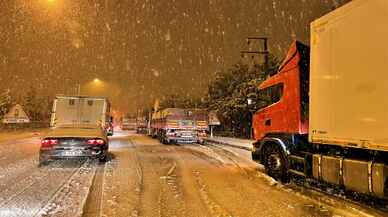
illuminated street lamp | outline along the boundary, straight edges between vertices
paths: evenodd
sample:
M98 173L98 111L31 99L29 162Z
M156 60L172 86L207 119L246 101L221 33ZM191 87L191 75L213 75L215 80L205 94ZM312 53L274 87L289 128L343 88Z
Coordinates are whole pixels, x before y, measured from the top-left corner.
M80 96L81 92L81 84L79 81L77 91L77 95ZM97 78L96 78L91 81L96 84L97 84L101 82L101 80ZM50 1L54 1L56 0L52 0Z
M46 0L46 3L43 3L47 5L46 6L52 7L57 5L57 4L56 0Z

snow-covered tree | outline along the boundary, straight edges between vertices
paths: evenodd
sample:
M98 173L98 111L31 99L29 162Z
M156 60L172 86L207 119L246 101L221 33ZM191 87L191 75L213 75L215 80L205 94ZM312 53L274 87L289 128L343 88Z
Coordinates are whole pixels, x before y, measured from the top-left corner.
M6 90L1 93L0 91L0 119L7 113L9 108L10 108L11 104L11 98L10 91L8 90Z
M235 136L240 136L249 137L250 133L252 118L252 113L257 110L264 99L258 97L258 91L257 86L270 75L274 74L277 70L278 62L274 56L270 55L269 63L266 67L264 64L259 64L250 69L246 64L238 63L231 68L223 71L217 72L216 79L210 84L208 94L208 100L209 109L216 111L220 118L222 123L227 130L231 130ZM253 105L248 105L248 99L252 99Z
M30 87L30 88L27 93L23 98L22 106L29 117L32 121L48 121L52 104L51 101L52 101L50 97L44 96L39 96L36 91L35 87Z

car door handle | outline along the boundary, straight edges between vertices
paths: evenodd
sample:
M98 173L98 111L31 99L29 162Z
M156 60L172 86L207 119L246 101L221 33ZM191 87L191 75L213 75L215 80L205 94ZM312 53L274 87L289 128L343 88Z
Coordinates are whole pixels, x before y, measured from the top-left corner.
M264 123L265 126L271 126L271 119L266 119Z

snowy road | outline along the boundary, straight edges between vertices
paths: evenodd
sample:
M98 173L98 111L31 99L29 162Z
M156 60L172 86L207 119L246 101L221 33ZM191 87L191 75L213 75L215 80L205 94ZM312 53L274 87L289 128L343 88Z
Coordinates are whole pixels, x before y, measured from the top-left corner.
M215 145L206 146L192 145L163 145L151 138L126 132L118 132L110 141L111 160L103 166L94 161L59 161L42 168L37 167L38 145L39 141L36 137L0 143L0 216L82 216L86 217L139 216L282 216L384 216L384 213L355 205L337 198L306 190L295 190L274 181L262 173L262 168L250 160L249 151Z
M59 195L63 194L65 189L68 189L68 183L74 183L77 178L79 183L85 182L87 179L84 174L92 177L93 171L95 167L93 162L87 161L58 161L46 167L39 168L37 160L39 147L39 139L34 137L32 138L16 140L12 142L8 141L0 144L1 161L0 170L0 216L5 216L9 217L18 216L45 216L49 214L49 211L56 209L59 203L55 203ZM71 190L81 192L76 185ZM84 187L82 184L78 186Z

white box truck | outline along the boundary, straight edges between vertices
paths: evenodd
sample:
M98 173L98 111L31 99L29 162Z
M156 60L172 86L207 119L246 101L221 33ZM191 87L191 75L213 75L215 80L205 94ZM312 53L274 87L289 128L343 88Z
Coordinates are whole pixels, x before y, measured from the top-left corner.
M349 3L314 21L311 25L311 50L297 41L292 46L277 74L264 81L259 88L261 93L267 100L261 109L256 112L253 119L254 135L256 141L253 145L252 158L263 163L268 173L275 178L287 180L289 173L316 179L322 182L340 186L344 189L380 197L388 198L388 99L388 75L386 71L388 60L388 6L388 0L354 0Z
M105 129L107 129L111 126L110 107L110 103L106 98L102 97L76 96L70 96L58 95L54 100L51 118L50 126L54 127L64 125L94 124L99 125Z

